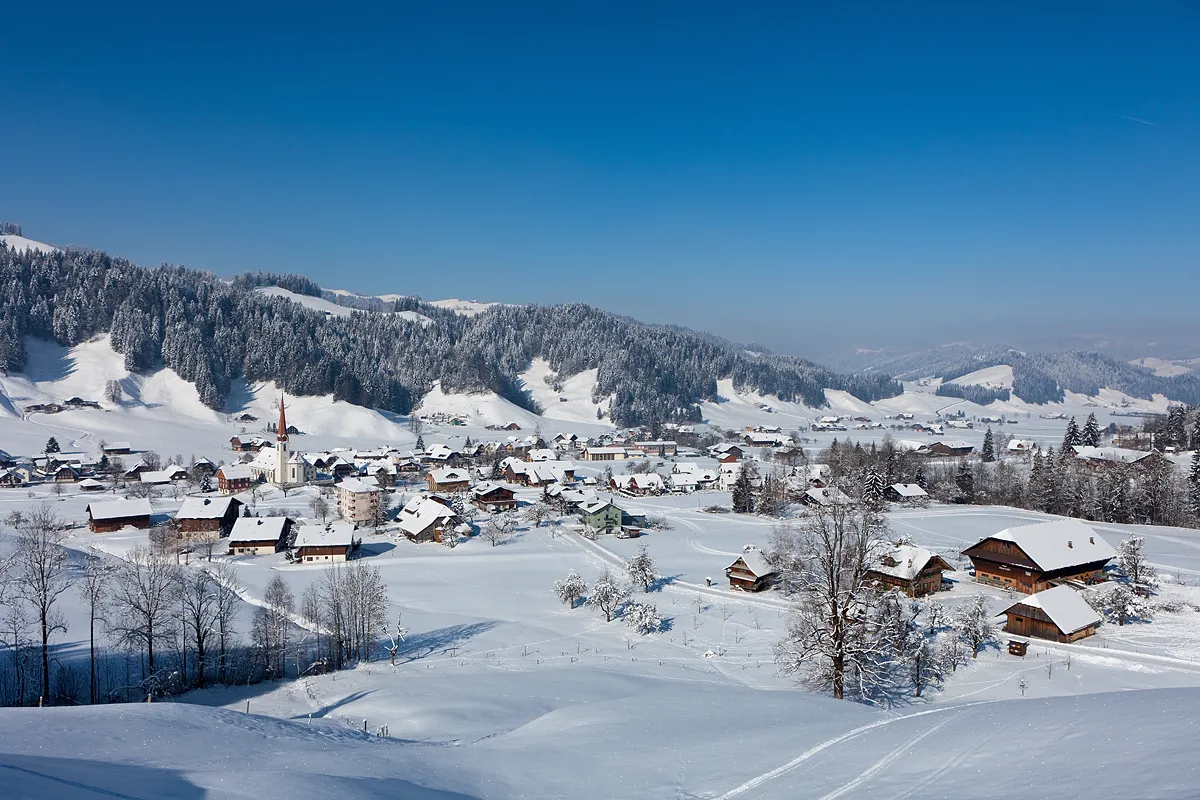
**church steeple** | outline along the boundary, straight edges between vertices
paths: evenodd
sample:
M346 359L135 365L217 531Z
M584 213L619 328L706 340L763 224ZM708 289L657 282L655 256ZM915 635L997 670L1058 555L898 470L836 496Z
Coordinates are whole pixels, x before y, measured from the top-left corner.
M284 395L281 394L281 398L279 404L279 418L277 430L277 442L288 442L287 425L285 416Z

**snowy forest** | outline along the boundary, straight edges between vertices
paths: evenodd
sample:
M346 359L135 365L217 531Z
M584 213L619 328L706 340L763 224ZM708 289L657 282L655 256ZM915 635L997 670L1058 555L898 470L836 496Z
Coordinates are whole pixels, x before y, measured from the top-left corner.
M615 424L628 426L699 419L698 401L717 399L717 380L731 378L736 387L823 407L825 388L841 389L867 401L898 395L902 388L887 375L842 375L804 360L767 353L750 353L732 343L686 329L645 324L582 304L551 306L497 306L470 318L408 298L394 302L392 310L416 311L434 324L382 312L332 316L252 290L270 284L301 294L322 296L322 289L306 277L248 273L227 282L210 273L173 266L144 268L97 251L74 249L44 253L11 250L0 246L0 367L16 372L26 364L24 336L36 336L72 346L107 331L131 372L167 366L195 385L204 404L220 409L235 379L277 381L289 393L299 395L333 394L339 400L407 414L436 381L452 393L491 390L527 409L537 410L518 377L535 358L545 358L562 379L592 368L598 369L597 396L614 396L609 414Z

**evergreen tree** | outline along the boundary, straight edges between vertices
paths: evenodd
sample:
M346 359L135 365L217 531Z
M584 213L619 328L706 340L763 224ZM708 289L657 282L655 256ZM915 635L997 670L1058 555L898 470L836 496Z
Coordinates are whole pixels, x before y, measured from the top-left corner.
M1100 431L1096 417L1094 412L1089 414L1082 431L1080 443L1085 446L1090 446L1095 447L1100 445Z
M1187 504L1189 511L1193 517L1200 518L1200 449L1197 449L1193 454L1190 470L1187 478L1188 490Z
M1048 505L1048 483L1046 474L1047 470L1045 461L1040 448L1034 450L1029 481L1028 498L1028 503L1034 510L1045 511Z
M967 503L973 502L975 493L974 482L974 476L969 465L965 459L960 462L958 471L955 478L955 482L960 494L960 502Z
M924 470L922 466L918 466L915 471L913 478L913 482L924 490L928 490L927 479Z
M419 452L426 452L426 445L422 435L419 433L415 445L415 449Z
M44 449L44 453L48 454L60 452L60 446L55 437L50 437L47 442Z
M882 475L872 466L868 466L864 473L861 498L864 505L872 511L879 511L885 506L885 485Z
M732 490L732 503L733 511L739 513L754 513L753 480L757 474L752 461L744 461L741 466L740 472Z
M1070 447L1082 444L1081 434L1078 425L1073 415L1068 422L1063 441L1063 449Z
M993 463L996 459L993 433L990 427L988 427L984 437L981 452L981 457L984 463Z

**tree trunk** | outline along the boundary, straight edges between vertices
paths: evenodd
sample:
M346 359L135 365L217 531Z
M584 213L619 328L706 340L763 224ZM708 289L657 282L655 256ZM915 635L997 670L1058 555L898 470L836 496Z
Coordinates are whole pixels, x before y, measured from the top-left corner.
M42 643L41 648L42 670L42 696L45 702L49 703L50 698L49 689L49 663L48 646L49 630L46 611L44 609L41 615L41 623Z
M95 650L94 643L94 632L95 616L93 611L90 617L89 638L90 683L90 703L95 705L97 692L96 679Z

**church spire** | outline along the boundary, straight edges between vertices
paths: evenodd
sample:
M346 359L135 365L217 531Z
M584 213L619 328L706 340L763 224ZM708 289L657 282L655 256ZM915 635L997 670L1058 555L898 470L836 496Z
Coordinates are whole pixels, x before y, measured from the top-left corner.
M284 407L284 396L282 393L279 405L279 420L277 430L277 441L284 442L288 441L287 426Z

